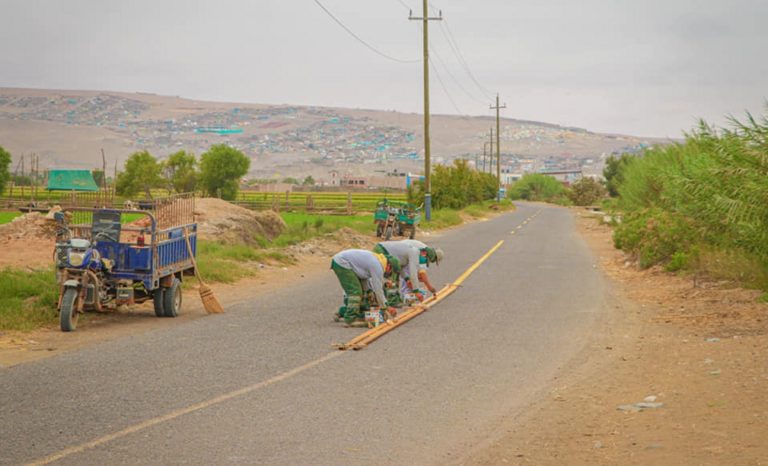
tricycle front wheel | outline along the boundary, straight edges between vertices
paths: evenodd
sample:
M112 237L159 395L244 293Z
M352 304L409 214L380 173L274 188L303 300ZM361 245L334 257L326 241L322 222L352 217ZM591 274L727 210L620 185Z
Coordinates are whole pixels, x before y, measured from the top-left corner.
M75 331L77 324L79 315L77 311L78 290L75 288L67 288L65 291L61 301L60 316L60 327L62 331L66 332Z

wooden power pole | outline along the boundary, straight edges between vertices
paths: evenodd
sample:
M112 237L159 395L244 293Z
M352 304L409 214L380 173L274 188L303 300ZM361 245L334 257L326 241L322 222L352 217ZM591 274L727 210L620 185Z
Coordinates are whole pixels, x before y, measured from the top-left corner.
M422 17L414 17L409 11L409 20L418 20L423 22L423 66L424 88L424 136L425 158L425 180L424 184L425 196L425 218L427 221L431 220L431 207L430 160L431 151L429 130L430 126L429 93L429 76L428 37L428 22L431 20L442 20L442 15L441 10L438 17L428 17L428 0L423 0L423 4Z
M499 110L507 107L505 103L502 107L499 104L499 97L498 93L497 93L495 106L491 106L488 108L496 110L496 147L497 155L496 159L497 165L497 180L498 184L497 197L497 202L500 202L501 198L501 193L500 150L500 121Z
M493 136L493 129L491 126L490 133L490 137L489 142L490 146L489 157L489 173L493 173L493 149L494 145Z

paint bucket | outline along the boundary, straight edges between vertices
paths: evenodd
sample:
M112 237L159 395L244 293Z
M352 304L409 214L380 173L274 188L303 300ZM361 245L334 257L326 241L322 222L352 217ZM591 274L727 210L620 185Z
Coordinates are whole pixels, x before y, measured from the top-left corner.
M367 323L371 326L378 326L382 321L381 311L377 308L373 308L364 312L364 318Z

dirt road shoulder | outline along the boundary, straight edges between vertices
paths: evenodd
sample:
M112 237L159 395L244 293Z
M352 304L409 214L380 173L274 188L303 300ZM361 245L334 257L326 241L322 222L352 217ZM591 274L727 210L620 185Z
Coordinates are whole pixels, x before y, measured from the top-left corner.
M509 464L559 465L632 464L676 465L687 464L740 464L757 465L768 464L768 387L768 366L765 355L768 348L768 305L757 302L758 293L675 276L658 269L642 271L612 246L610 229L579 213L578 226L612 285L614 295L607 298L613 308L606 327L598 329L591 345L558 380L550 394L521 416L509 419L500 438L474 452L463 464L486 465Z

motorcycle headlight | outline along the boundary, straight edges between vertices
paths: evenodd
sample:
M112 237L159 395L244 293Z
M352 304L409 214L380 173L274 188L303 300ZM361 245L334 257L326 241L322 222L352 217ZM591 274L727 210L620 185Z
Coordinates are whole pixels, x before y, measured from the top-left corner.
M84 261L86 253L84 252L71 252L70 251L68 260L70 265L74 267L78 267L82 265Z

